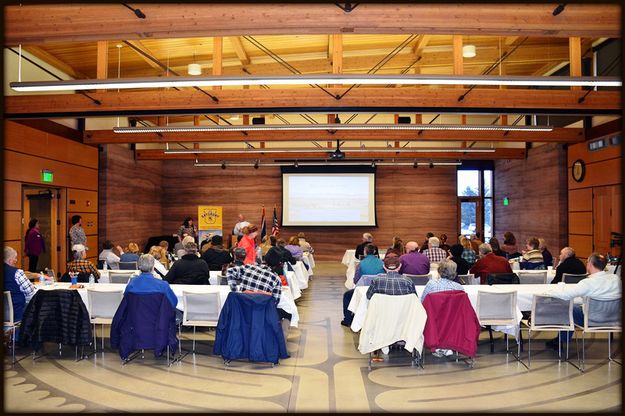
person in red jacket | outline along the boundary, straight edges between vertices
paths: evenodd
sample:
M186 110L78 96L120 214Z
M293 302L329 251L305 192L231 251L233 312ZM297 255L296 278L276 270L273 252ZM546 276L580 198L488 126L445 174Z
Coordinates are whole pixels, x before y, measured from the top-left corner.
M489 273L512 273L512 270L507 259L496 255L492 251L492 247L488 244L484 243L479 246L479 259L470 270L470 273L474 274L477 278L479 276L481 284L486 284L486 280Z
M246 256L243 264L256 264L256 250L255 239L258 234L258 226L251 224L243 227L243 236L239 242L237 247L243 247L246 251Z

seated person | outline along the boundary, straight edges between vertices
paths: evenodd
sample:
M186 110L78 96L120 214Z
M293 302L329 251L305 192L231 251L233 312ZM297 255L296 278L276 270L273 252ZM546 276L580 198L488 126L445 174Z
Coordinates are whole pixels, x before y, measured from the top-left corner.
M476 260L476 253L473 249L471 243L471 241L467 238L463 236L462 236L459 241L460 243L463 247L463 252L461 256L471 265L475 264Z
M298 261L302 260L303 255L303 251L299 244L299 240L297 236L294 236L290 238L288 243L284 248L290 252L294 258Z
M479 260L474 264L470 270L470 273L474 274L476 278L479 277L481 284L487 284L487 276L492 273L512 273L511 267L508 261L504 258L496 255L492 253L492 247L488 244L484 243L479 246Z
M211 239L211 247L205 251L202 255L202 259L208 264L209 270L214 271L221 271L224 266L232 262L232 257L228 251L223 249L223 238L219 235L214 235Z
M139 248L137 244L133 242L132 242L128 244L127 251L123 253L120 257L120 261L123 262L135 262L138 260L139 256Z
M415 241L410 241L405 245L406 253L399 258L401 263L402 273L414 275L424 275L430 273L430 261L428 257L418 251L419 246Z
M465 275L469 273L471 266L462 256L464 249L461 244L455 244L450 247L450 251L451 255L450 260L456 263L457 267L457 275Z
M211 242L212 236L211 234L205 234L202 239L200 243L200 253L202 254L206 252L211 246Z
M440 262L438 270L439 277L434 279L430 279L424 288L424 290L421 296L421 302L423 302L428 294L444 291L457 290L464 290L463 286L455 282L457 275L456 271L457 267L456 263L451 260L446 259Z
M358 282L363 275L375 275L385 273L384 264L375 254L379 251L376 246L372 244L365 245L364 252L365 256L363 260L357 265L353 280L354 284L358 283ZM349 303L350 303L355 289L348 289L343 296L343 320L341 321L341 325L346 326L350 326L354 316L352 312L348 310Z
M357 260L361 259L361 257L364 257L364 248L367 244L371 244L373 242L373 238L372 234L368 233L364 233L362 236L362 243L357 246L355 250L355 254L354 255Z
M182 258L183 256L187 254L185 249L185 245L189 242L195 242L192 236L187 235L183 233L184 236L181 242L177 243L175 246L175 253L178 259Z
M301 232L297 234L299 244L303 251L305 255L306 254L310 253L310 254L314 253L314 250L310 244L306 239L305 234Z
M16 250L11 247L5 246L4 249L4 290L10 292L13 306L14 321L20 321L27 304L35 294L37 290L31 281L26 276L23 270L16 267L18 256ZM8 321L9 316L4 316L5 321Z
M494 254L501 257L507 258L507 254L500 248L499 240L495 237L491 237L493 238L490 238L489 243L491 246L493 254Z
M277 242L277 238L273 235L267 235L262 239L261 250L261 256L264 258L269 250L273 247L275 247Z
M553 257L549 250L548 250L546 246L546 242L544 238L538 238L539 243L539 247L538 248L541 253L543 256L544 264L546 267L553 266Z
M437 263L447 258L447 252L439 247L441 241L436 237L430 237L428 241L428 248L422 252L429 259L430 263Z
M526 249L523 254L522 261L533 263L544 263L543 256L539 249L539 240L535 237L530 237L526 242Z
M504 233L504 239L502 249L507 255L507 258L510 259L521 257L522 254L518 252L516 239L513 233L508 231L509 232Z
M162 249L160 262L166 267L164 268L169 268L170 264L174 261L173 255L169 250L169 244L167 241L163 240L161 241L160 241L159 245Z
M277 239L276 246L271 248L267 253L265 257L269 256L270 257L276 256L281 259L282 262L286 264L287 263L294 265L297 261L289 250L286 249L286 242L282 239Z
M171 284L186 284L209 285L209 271L208 266L205 261L197 256L198 245L193 241L187 241L184 246L185 252L187 254L184 255L172 265L165 277L166 281Z
M161 279L164 278L167 273L167 269L160 260L162 255L163 251L161 246L152 246L148 254L154 257L155 261L154 266L154 274L160 277Z
M97 282L100 278L100 274L95 265L93 265L90 261L86 260L86 249L84 245L80 244L77 244L72 247L73 260L67 263L67 272L78 273L82 273L93 274Z
M425 251L428 247L429 238L434 237L434 233L430 232L429 231L426 235L425 241L422 243L419 249L420 253L421 252Z
M120 257L113 252L114 247L118 251L119 255L123 255L124 253L120 245L114 246L111 240L106 240L103 245L103 249L100 253L98 259L105 262L108 268L115 270L119 270L119 265Z
M398 236L394 236L392 242L392 246L387 249L387 253L391 250L396 253L400 256L404 254L405 254L405 248L402 239Z
M471 240L470 238L471 243L471 247L475 253L478 253L479 249L479 245L483 243L480 238L481 234L478 230L476 233L471 235Z
M141 273L137 276L129 280L128 284L126 286L125 293L145 294L146 293L161 293L165 294L167 298L175 309L178 300L168 282L154 277L153 273L155 264L157 263L152 255L148 254L142 254L137 261L137 267Z
M246 257L246 249L242 247L235 247L233 251L233 261L231 265L232 266L239 266L243 265Z
M416 294L415 286L413 282L399 273L402 267L400 259L394 256L389 256L384 259L384 269L387 274L375 277L372 281L367 291L366 296L369 300L376 293L391 295L403 295L412 293Z
M565 247L560 251L559 260L560 261L556 269L556 273L554 278L551 283L556 284L563 281L563 273L572 274L586 274L586 266L576 257L574 249L570 247Z
M450 247L447 243L448 238L446 234L442 233L439 238L440 242L439 248L443 249L444 250L448 253L449 253Z
M563 287L555 287L548 290L544 295L555 297L566 300L587 296L599 300L612 300L622 297L622 282L620 276L604 271L607 264L607 259L602 255L598 253L592 253L587 260L586 270L589 276L573 285L566 285ZM580 325L584 325L584 318L582 305L574 305L573 310L573 316L575 324ZM574 333L573 331L560 331L560 339L562 343L568 343L571 339ZM558 337L546 342L547 347L558 349Z

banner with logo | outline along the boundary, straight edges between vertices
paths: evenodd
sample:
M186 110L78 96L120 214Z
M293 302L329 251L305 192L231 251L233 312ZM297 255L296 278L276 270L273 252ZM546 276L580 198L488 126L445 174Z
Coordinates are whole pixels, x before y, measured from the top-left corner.
M200 243L205 239L215 235L223 236L222 221L222 206L198 206L198 235Z

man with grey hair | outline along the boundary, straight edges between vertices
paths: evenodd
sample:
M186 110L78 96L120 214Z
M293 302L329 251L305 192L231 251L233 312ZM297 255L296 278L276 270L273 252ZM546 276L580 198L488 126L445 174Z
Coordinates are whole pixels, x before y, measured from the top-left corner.
M455 282L457 275L457 267L456 263L447 259L445 259L440 262L438 269L438 273L439 277L430 279L424 288L424 290L421 296L421 301L423 302L428 294L444 291L457 290L464 290L463 286Z
M373 238L372 234L368 233L363 233L362 238L362 243L357 246L355 250L355 258L359 260L363 257L364 257L364 247L369 244L373 243ZM375 255L379 255L376 251Z
M175 309L178 301L168 282L155 278L152 273L154 269L155 259L151 254L142 254L137 261L137 267L141 272L139 275L129 280L124 293L144 294L153 293L163 293Z
M564 247L560 252L559 259L559 263L556 269L556 273L554 278L551 283L556 284L562 281L564 273L571 274L586 274L586 266L576 256L574 249L570 247Z
M100 278L100 274L95 266L90 261L86 260L86 249L84 245L80 244L76 244L72 246L72 252L73 260L67 263L67 272L80 273L93 274L97 282Z
M201 258L197 256L198 246L194 241L189 241L184 244L185 255L175 262L173 264L164 279L171 284L191 284L204 285L209 284L209 271L208 264Z
M439 248L440 242L439 238L433 236L428 239L428 248L421 253L427 256L431 263L437 263L447 258L448 254L444 249Z
M481 284L486 284L488 275L492 273L512 273L512 270L507 259L494 254L490 245L486 243L480 244L478 249L479 253L479 260L474 264L470 270L470 273L474 274L477 278L479 276Z
M16 267L18 258L16 250L11 247L5 246L4 249L4 290L10 292L12 300L14 316L15 321L21 320L24 311L27 304L36 292L36 288L34 286L26 276L23 270ZM5 321L9 318L5 315Z

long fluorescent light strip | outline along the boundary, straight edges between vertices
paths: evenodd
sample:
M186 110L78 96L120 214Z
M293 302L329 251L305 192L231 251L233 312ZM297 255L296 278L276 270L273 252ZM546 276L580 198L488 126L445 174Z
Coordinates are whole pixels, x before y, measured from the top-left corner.
M104 79L22 82L10 82L12 90L23 92L65 91L101 89L171 88L178 87L248 86L267 85L294 85L327 84L350 85L354 84L371 85L399 84L404 85L485 85L498 86L502 85L511 86L584 86L619 87L623 84L619 77L575 77L557 76L543 77L521 76L490 76L402 75L306 75L302 76L220 77L183 77L163 78L159 77L114 79Z
M249 149L251 148L237 149L226 148L222 149L217 148L213 149L168 149L164 150L164 154L209 154L214 153L237 154L273 153L331 153L335 149L327 148L312 148L308 149L296 148L259 148ZM493 148L415 148L406 147L402 148L346 148L340 149L344 152L382 152L397 153L401 152L422 153L492 153L497 150Z
M355 162L341 161L307 162L299 161L297 166L338 165L357 165L370 166L372 162L362 161ZM375 162L375 166L414 166L414 162ZM286 162L282 163L260 163L258 167L269 167L294 166L294 162ZM225 163L226 168L231 167L254 167L256 163ZM432 165L437 166L459 166L463 164L459 161L457 162L432 162ZM194 167L222 167L224 163L195 163ZM417 166L429 166L431 162L418 162Z
M151 127L114 127L112 132L120 134L165 133L223 132L232 131L274 131L333 130L448 130L471 131L514 131L537 132L546 132L554 130L552 126L501 125L441 124L278 124L274 125L248 125L226 126L192 126L170 127L157 126Z

